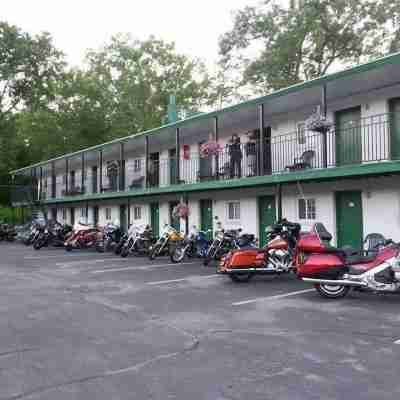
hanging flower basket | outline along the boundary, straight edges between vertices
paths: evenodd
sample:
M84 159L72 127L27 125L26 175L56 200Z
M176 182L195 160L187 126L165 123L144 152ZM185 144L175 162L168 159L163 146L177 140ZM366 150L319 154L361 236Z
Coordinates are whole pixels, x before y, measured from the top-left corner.
M181 218L185 218L189 216L189 208L186 204L182 203L180 203L174 207L172 211L172 216L174 219Z
M218 155L222 150L222 148L220 144L219 144L215 141L209 141L205 143L203 143L200 147L200 157L202 158L206 158L211 156Z
M307 130L311 131L320 132L318 133L326 132L332 127L333 123L329 120L319 112L318 111L314 113L306 120L306 126Z

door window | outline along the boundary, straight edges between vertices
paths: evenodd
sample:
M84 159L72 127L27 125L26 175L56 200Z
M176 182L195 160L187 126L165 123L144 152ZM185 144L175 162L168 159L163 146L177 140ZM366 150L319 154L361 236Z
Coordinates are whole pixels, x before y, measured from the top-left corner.
M299 219L302 220L315 220L316 218L316 200L313 198L310 198L306 199L299 199L298 202L298 211Z
M240 202L236 201L237 202L228 202L227 205L227 219L230 221L239 221L241 217L240 214Z
M141 218L141 207L139 206L135 206L134 209L134 219L136 220L140 220Z

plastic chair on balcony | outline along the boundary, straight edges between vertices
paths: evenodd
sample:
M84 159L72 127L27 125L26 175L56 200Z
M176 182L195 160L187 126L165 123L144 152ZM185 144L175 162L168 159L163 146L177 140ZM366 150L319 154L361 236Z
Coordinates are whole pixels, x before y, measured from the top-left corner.
M304 151L300 157L294 159L294 163L290 166L286 166L285 169L291 171L296 171L305 169L312 168L312 160L314 159L315 155L315 151L313 150L306 150L308 151Z
M140 176L140 177L133 179L130 185L129 186L129 190L143 189L145 181L145 177L144 176Z
M381 246L385 245L386 241L386 239L382 234L378 233L369 233L365 238L363 244L363 248L364 254L368 256L376 254L380 247Z

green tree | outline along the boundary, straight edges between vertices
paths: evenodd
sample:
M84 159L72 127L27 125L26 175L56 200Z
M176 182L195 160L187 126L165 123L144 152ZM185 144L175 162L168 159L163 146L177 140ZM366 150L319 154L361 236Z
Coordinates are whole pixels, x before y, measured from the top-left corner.
M258 7L246 7L235 14L233 29L222 36L220 40L221 63L225 69L233 74L237 81L237 86L249 85L252 89L263 93L317 77L326 73L338 66L345 66L385 54L390 50L391 42L390 38L393 31L393 22L400 13L400 0L304 0L300 2L292 1L290 7L285 7L272 0L268 0ZM234 71L240 71L235 76Z
M65 66L62 53L53 46L50 35L46 33L34 36L29 35L16 27L0 20L0 184L9 183L8 173L10 169L17 167L20 153L26 149L26 142L18 140L16 125L17 115L23 110L37 110L48 104L54 97L54 87L60 79ZM26 163L26 159L22 159L20 163Z
M0 118L4 118L19 108L25 106L34 109L44 104L54 97L54 92L53 88L56 83L61 77L65 66L62 53L53 46L51 37L48 33L32 36L5 22L0 22Z
M193 111L198 111L200 107L208 102L210 79L203 64L199 60L190 58L177 52L173 43L167 43L152 37L143 41L133 40L128 36L119 36L112 38L111 42L99 51L89 51L87 58L89 66L87 74L105 95L103 103L106 109L106 118L110 125L110 138L123 136L159 126L167 112L167 108L170 94L174 94L179 107Z

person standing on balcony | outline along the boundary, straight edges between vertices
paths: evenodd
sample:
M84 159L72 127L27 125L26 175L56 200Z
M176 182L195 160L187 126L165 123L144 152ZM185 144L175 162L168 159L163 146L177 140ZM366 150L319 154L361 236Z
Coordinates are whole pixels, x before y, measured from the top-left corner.
M109 178L109 190L112 191L117 191L118 179L119 171L119 167L118 162L114 160L107 163L107 169L106 169L108 180Z
M233 134L229 142L228 146L230 161L230 177L231 179L235 177L241 178L242 174L242 168L241 164L242 158L242 153L240 137L236 134Z
M257 157L256 146L256 137L254 133L254 131L249 131L246 133L247 139L247 141L245 145L245 150L247 161L247 170L248 168L247 176L255 176L256 174L257 168L257 162L256 155Z

